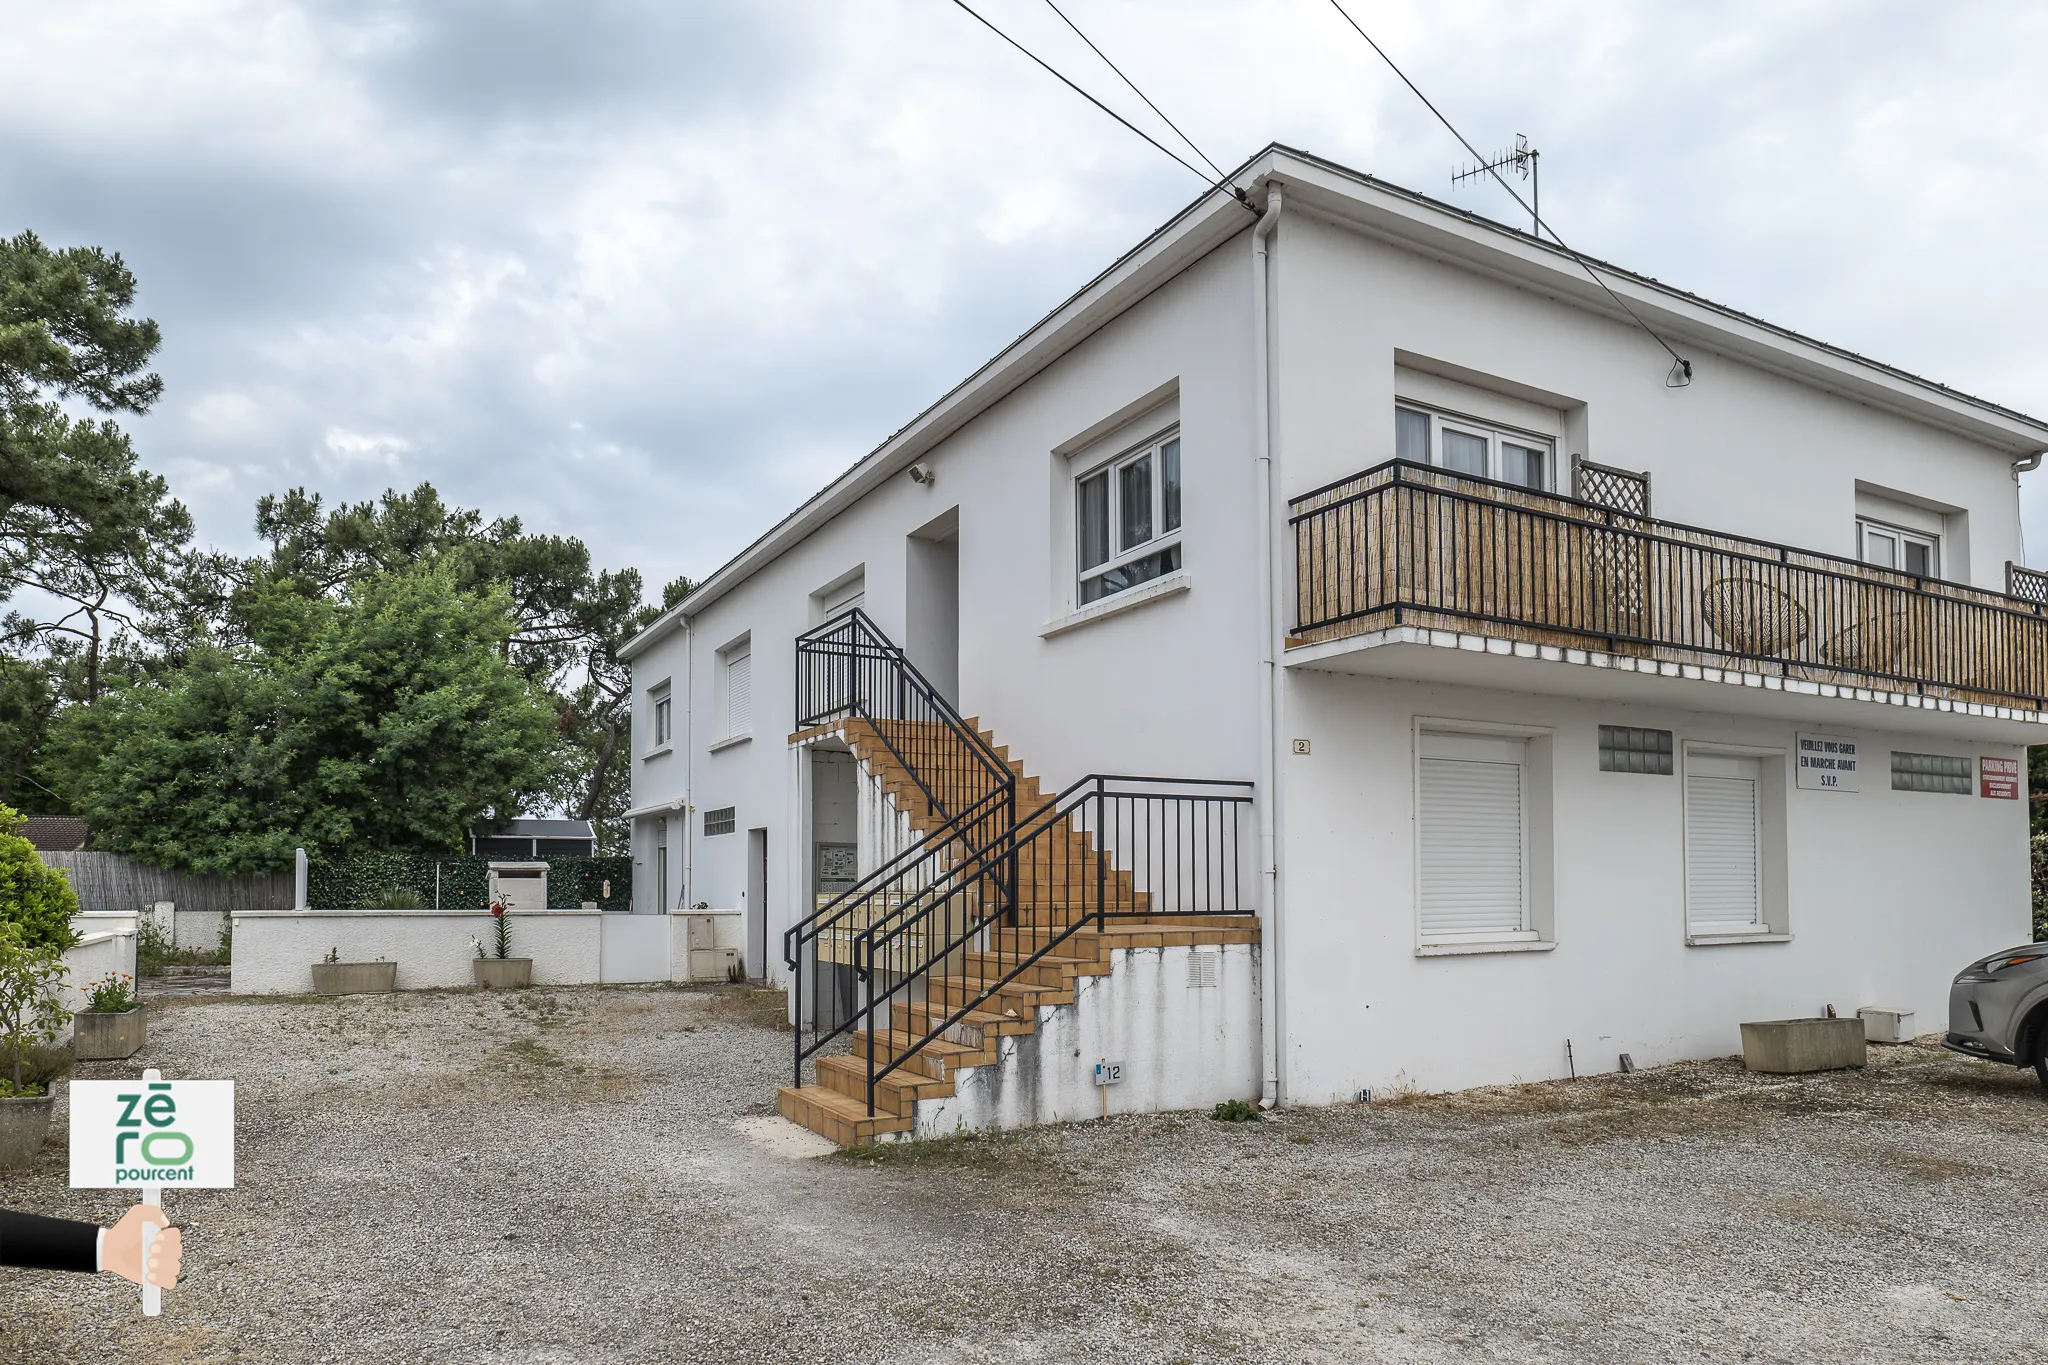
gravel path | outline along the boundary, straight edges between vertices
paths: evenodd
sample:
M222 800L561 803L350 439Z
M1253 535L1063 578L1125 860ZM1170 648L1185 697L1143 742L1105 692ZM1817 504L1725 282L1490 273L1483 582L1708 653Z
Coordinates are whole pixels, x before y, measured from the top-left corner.
M2041 1209L2048 1182L2048 1108L2031 1077L1914 1048L1874 1050L1871 1070L1816 1078L1754 1079L1725 1061L1591 1080L1301 1112L1241 1126L1180 1114L835 1156L770 1114L787 1051L778 995L741 988L444 993L278 1002L200 997L156 1005L145 1054L85 1075L233 1076L240 1084L239 1190L174 1195L191 1276L154 1323L141 1320L130 1285L0 1269L0 1362L488 1362L1617 1361L2039 1361L2048 1305ZM66 1189L61 1131L35 1170L0 1175L0 1205L111 1221L122 1198Z

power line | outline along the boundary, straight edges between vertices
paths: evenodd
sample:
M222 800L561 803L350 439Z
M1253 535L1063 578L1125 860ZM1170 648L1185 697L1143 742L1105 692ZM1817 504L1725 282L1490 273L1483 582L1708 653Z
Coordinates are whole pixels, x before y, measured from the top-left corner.
M1654 329L1620 298L1588 261L1567 244L1557 232L1546 223L1493 166L1487 164L1486 169L1530 216L1540 232L1546 232L1576 262L1592 281L1674 360L1673 368L1666 381L1667 387L1682 387L1690 382L1693 368L1691 362L1682 356ZM1461 144L1475 160L1482 163L1487 161L1358 23L1338 0L1330 0L1334 8L1395 74Z
M953 3L995 34L1093 105L1199 178L1212 190L1222 187L1228 180L1227 176L1219 171L1216 181L1211 181L1209 175L1183 157L1112 109L1065 75L1045 61L967 4L962 0L952 0ZM1242 189L1233 184L1229 186L1234 197L1256 216L1262 212L1256 205L1252 205ZM1198 148L1194 148L1196 154L1207 162L1208 158L1202 154ZM1192 149L1195 145L1189 141L1189 145ZM1109 62L1105 55L1102 60ZM1103 55L1096 49L1098 56ZM1069 20L1069 27L1074 27ZM1173 126L1169 119L1168 126ZM1185 135L1180 134L1185 142ZM1177 126L1174 131L1179 134ZM1148 98L1145 103L1151 104Z
M1209 167L1219 181L1227 179L1227 173L1202 151L1199 146L1164 113L1079 27L1053 0L1045 0L1048 6L1164 123Z

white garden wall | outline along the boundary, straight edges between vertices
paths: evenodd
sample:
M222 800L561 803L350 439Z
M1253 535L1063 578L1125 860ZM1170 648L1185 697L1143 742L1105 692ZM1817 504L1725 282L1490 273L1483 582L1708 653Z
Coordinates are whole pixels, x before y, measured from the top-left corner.
M74 1012L83 1006L87 997L86 986L111 974L124 974L133 979L136 971L136 938L130 916L127 929L90 928L80 924L80 940L62 954L67 977L58 997L65 1008ZM88 922L120 916L75 916Z
M492 951L495 940L494 918L484 911L384 910L242 912L234 915L232 989L239 994L303 994L312 990L311 966L334 951L342 961L396 961L399 990L466 986L472 983L473 937ZM693 966L710 964L690 954L690 922L718 948L737 950L737 912L723 911L702 915L638 916L592 910L519 911L510 916L511 954L532 959L535 984L564 985L724 978L724 973L692 972Z

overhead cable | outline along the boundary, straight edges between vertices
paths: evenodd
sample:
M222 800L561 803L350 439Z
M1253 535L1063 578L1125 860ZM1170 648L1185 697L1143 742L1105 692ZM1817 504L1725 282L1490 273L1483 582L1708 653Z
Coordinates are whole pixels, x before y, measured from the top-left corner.
M1600 289L1649 336L1672 357L1674 364L1666 379L1666 387L1682 387L1691 382L1693 364L1678 352L1609 286L1593 266L1557 233L1491 164L1484 167L1530 216L1540 232L1548 232L1559 248L1565 251ZM1478 163L1488 162L1366 31L1338 0L1330 0L1333 7Z
M1115 111L1033 52L962 0L951 0L954 4L1072 90L1093 105L1199 178L1212 189L1227 187L1235 199L1257 216L1263 211L1252 203L1242 189L1233 184L1229 184L1227 175L1219 171L1215 180L1211 180L1210 175ZM1188 145L1206 162L1207 157L1190 141ZM1186 138L1175 126L1174 130L1186 142ZM1151 101L1146 99L1146 103L1158 113L1156 106L1151 106ZM1098 56L1102 56L1099 49L1095 49ZM1103 60L1107 63L1109 59L1103 55ZM1069 27L1075 27L1069 19ZM1168 125L1172 127L1171 121L1167 119ZM1088 46L1095 48L1091 41ZM1141 99L1146 98L1139 92ZM1084 33L1083 40L1087 41Z

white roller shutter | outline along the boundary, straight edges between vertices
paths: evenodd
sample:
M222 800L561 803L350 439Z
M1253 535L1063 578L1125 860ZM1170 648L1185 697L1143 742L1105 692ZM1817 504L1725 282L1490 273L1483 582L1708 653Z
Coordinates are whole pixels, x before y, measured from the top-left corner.
M1688 928L1694 932L1747 932L1762 928L1759 869L1758 764L1756 760L1707 755L1687 755L1685 785L1686 827L1686 892Z
M730 659L727 666L727 736L736 736L750 733L752 723L751 700L751 653Z
M1527 933L1524 744L1520 741L1456 735L1424 734L1420 765L1418 802L1421 935L1426 940L1520 937Z

